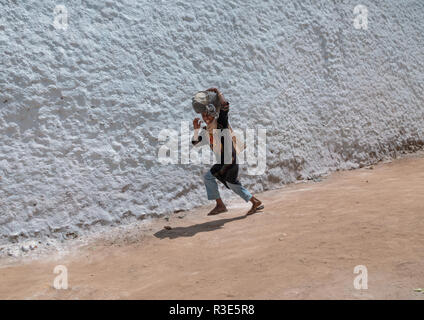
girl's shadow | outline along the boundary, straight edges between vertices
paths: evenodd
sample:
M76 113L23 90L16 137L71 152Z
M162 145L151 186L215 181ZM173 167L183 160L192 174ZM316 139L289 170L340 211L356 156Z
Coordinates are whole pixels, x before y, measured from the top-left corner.
M185 227L177 227L170 230L163 229L155 233L154 236L161 239L170 238L168 239L173 239L181 237L189 237L193 236L198 233L203 232L213 231L221 228L225 223L234 221L239 220L245 219L248 215L245 215L236 217L233 218L221 219Z

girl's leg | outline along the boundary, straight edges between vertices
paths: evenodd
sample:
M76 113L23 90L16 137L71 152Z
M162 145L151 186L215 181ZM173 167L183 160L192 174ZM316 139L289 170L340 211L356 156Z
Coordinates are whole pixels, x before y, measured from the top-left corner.
M220 199L220 196L218 188L218 184L217 184L215 176L212 175L211 171L208 171L204 176L203 178L205 185L207 193L208 200L213 200Z
M230 188L232 190L237 194L244 200L247 202L251 200L252 196L250 192L244 187L240 184L232 184L227 182L227 184Z
M216 207L212 210L210 211L208 215L214 215L225 212L227 211L226 207L221 198L219 193L218 186L216 179L209 170L204 176L204 181L206 188L208 199L209 200L216 200Z
M258 210L260 210L264 208L261 201L255 197L253 195L250 200L251 204L252 202L252 206L251 209L246 213L248 214L252 214L256 212Z

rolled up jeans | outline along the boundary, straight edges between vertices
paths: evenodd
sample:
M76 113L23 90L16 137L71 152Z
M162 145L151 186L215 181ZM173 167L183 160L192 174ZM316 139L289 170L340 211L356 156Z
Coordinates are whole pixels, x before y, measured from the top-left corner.
M204 176L204 181L207 193L208 200L215 200L220 198L219 190L218 189L218 185L215 176L211 173L210 169ZM244 200L247 202L251 199L252 196L249 191L240 184L232 184L228 182L226 182L229 188L237 194Z

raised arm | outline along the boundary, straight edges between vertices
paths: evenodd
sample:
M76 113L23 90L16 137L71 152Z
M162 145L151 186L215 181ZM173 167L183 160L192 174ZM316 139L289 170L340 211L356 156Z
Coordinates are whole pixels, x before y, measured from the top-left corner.
M211 88L206 91L211 91L216 93L220 103L221 107L219 113L218 120L217 120L220 125L224 128L228 128L229 124L228 121L229 103L224 97L222 93L216 88Z
M203 133L204 130L201 129L201 122L199 118L195 118L193 121L194 131L194 135L192 138L192 145L198 147L199 147L206 144L207 143L207 139L203 139Z

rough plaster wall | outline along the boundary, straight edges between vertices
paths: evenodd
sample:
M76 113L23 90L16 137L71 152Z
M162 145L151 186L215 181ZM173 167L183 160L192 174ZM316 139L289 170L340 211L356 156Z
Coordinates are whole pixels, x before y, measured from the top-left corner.
M22 1L0 0L0 229L1 243L25 237L79 233L95 224L107 225L131 221L147 214L158 214L191 207L207 202L200 175L208 168L204 165L161 165L157 160L159 130L166 127L179 130L181 120L191 120L194 115L189 105L192 92L214 86L221 88L231 103L231 122L235 128L262 127L267 129L267 171L259 177L242 174L241 181L255 192L275 187L300 179L312 178L333 170L359 167L423 143L424 93L424 1L350 1L240 1L230 0L208 1L64 0ZM369 30L356 30L353 26L353 8L361 2L369 9ZM69 11L69 28L65 31L53 28L53 8L63 3Z

